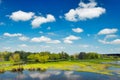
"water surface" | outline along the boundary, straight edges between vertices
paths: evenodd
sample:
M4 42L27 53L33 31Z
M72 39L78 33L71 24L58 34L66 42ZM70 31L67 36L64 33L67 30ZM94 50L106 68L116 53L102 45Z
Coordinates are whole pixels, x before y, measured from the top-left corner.
M55 70L48 70L44 72L40 71L31 71L25 70L22 72L7 72L0 74L0 80L119 80L120 78L118 75L111 75L113 76L99 74L87 72L83 72L69 71Z

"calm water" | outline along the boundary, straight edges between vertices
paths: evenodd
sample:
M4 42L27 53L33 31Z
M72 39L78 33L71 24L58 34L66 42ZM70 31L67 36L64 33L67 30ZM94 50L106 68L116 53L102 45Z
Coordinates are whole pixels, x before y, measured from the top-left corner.
M117 75L110 76L106 75L99 74L87 72L82 72L68 71L54 70L48 70L44 72L36 71L31 71L25 70L22 72L7 72L0 74L0 80L120 80L120 77Z

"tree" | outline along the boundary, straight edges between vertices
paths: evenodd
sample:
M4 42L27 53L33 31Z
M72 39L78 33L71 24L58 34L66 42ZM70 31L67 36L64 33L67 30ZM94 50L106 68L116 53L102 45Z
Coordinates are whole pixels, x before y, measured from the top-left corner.
M63 52L59 53L60 59L65 60L69 59L69 55L65 52L61 51Z
M35 55L33 54L31 54L27 56L27 59L33 61L35 61Z
M86 57L86 53L84 52L80 52L78 55L78 59L85 59Z
M39 58L38 58L41 63L44 63L48 61L49 57L48 55L40 55Z
M14 54L9 57L9 60L15 62L19 62L20 60L20 55L17 53Z
M78 58L78 54L74 54L70 56L71 60L77 60Z
M27 56L28 56L33 53L29 52L21 51L16 51L13 53L18 53L20 56L22 61L27 61ZM24 55L24 56L23 57L23 55Z
M86 58L89 59L96 59L101 58L101 55L94 52L90 52L86 54Z
M5 59L4 60L4 55L0 53L0 61L4 61Z
M55 61L60 59L60 58L59 54L57 54L53 53L49 56L50 60L55 60Z

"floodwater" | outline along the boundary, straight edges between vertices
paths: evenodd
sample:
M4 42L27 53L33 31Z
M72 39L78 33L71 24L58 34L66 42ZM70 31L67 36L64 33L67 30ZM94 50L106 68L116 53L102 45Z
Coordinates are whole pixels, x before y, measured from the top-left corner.
M119 76L115 74L116 75L112 75L110 76L111 75L106 75L94 73L86 72L69 71L57 70L47 70L43 72L44 71L31 71L25 70L21 72L9 72L1 73L0 76L0 80L119 80L120 78Z

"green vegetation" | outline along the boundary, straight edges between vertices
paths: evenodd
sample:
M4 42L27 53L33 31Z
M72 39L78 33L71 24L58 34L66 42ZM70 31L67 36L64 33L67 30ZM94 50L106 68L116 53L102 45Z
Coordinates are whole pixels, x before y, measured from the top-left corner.
M43 52L35 53L20 51L17 51L13 52L0 52L0 72L9 71L7 70L14 71L18 71L26 69L31 70L42 69L40 70L51 69L70 70L81 71L92 72L104 74L111 74L111 71L106 69L109 67L112 66L116 66L120 67L118 65L108 64L102 64L102 62L109 62L113 61L120 60L120 58L118 57L104 55L93 52L85 53L86 52L81 52L78 54L69 55L65 52L57 53Z

